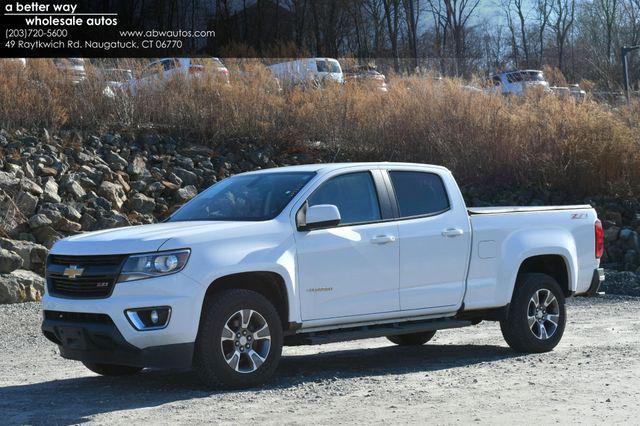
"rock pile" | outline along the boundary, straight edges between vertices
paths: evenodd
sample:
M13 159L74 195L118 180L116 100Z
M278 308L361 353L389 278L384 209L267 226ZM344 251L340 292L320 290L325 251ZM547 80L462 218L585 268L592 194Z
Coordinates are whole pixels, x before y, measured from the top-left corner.
M100 135L81 136L71 132L51 135L47 132L39 135L18 131L10 133L0 129L0 304L41 298L44 283L41 276L44 272L47 251L58 239L83 232L125 226L151 223L165 217L201 190L232 174L255 169L288 165L331 161L334 153L320 146L308 146L296 152L280 151L273 147L260 147L248 142L236 141L223 148L214 148L178 140L150 132L130 137L113 132ZM466 188L464 195L469 205L549 205L583 203L594 205L604 222L606 250L603 262L608 268L640 272L640 204L636 198L598 197L578 199L570 194L557 191L536 191L528 189ZM340 161L358 160L342 154Z
M58 239L83 232L125 226L151 223L168 215L177 207L195 196L199 191L230 175L243 171L303 162L323 161L307 154L278 153L273 149L238 143L231 145L221 153L207 146L180 143L172 138L149 134L132 139L116 133L107 133L99 137L94 135L83 138L75 134L51 136L47 133L40 137L20 131L10 133L0 130L0 236L5 237L0 240L0 303L5 303L38 299L42 293L42 277L47 251Z

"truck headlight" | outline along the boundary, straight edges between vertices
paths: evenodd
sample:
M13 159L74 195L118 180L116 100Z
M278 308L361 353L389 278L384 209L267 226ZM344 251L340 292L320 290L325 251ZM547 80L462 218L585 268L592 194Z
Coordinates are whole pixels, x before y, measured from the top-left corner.
M122 282L138 280L167 275L179 272L184 268L190 255L190 249L167 252L161 252L142 254L129 256L125 262L118 278L118 282Z

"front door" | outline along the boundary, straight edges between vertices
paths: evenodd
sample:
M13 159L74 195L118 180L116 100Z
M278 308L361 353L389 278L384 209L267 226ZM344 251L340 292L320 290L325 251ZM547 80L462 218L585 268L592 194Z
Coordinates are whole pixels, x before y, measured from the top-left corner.
M337 206L341 215L341 223L335 227L295 233L296 237L302 320L313 320L344 317L352 317L399 310L398 282L399 272L399 248L397 223L382 222L380 204L373 178L369 170L335 176L323 183L307 200L309 205L330 204Z

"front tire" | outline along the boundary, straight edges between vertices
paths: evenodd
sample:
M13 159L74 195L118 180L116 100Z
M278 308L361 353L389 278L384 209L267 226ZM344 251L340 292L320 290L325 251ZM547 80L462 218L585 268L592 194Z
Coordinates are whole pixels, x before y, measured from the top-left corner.
M422 345L426 343L432 339L436 333L436 330L432 331L399 335L395 335L387 336L387 339L393 343L402 346L417 346Z
M226 387L231 388L241 388L259 385L268 380L276 370L280 359L283 343L282 327L280 318L273 304L262 295L253 291L241 289L231 289L215 295L205 301L194 356L194 369L205 385L214 388Z
M116 365L111 364L93 363L83 362L84 366L93 372L105 376L122 376L133 375L141 371L143 369L140 367L136 367Z
M527 273L520 276L517 281L507 318L499 323L505 340L511 348L519 352L530 353L541 353L553 350L561 340L566 325L566 311L564 294L556 280L548 275L540 273Z

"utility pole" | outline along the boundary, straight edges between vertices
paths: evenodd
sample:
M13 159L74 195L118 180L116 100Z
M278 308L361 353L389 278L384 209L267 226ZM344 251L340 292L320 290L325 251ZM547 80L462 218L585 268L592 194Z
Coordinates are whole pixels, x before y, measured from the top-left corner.
M640 44L635 46L622 46L621 51L623 78L623 86L625 93L627 104L629 107L630 103L630 93L628 75L628 67L627 54L633 51L640 49Z

